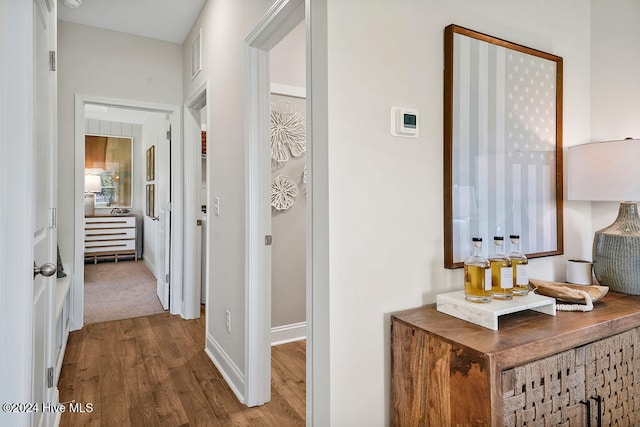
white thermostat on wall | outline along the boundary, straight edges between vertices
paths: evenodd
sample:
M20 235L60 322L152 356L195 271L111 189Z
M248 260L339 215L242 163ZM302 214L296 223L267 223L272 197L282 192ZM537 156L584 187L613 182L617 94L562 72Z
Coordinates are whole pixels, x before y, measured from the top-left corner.
M418 137L418 111L414 109L399 107L391 107L391 133L393 136L406 137Z

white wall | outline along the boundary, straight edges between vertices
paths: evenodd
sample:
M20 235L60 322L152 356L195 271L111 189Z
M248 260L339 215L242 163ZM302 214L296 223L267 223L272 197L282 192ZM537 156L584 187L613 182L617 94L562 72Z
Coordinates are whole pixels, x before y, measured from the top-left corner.
M462 271L443 269L443 29L453 23L564 57L564 146L587 142L590 138L590 6L579 0L534 2L503 0L477 2L461 0L351 0L327 0L328 67L329 233L329 305L323 311L329 318L329 345L326 351L330 361L329 399L331 426L384 425L389 423L390 371L390 312L435 302L436 294L462 288ZM420 111L420 136L416 139L399 139L389 135L389 110L391 106L413 107ZM565 240L567 252L574 251L573 242L584 240L588 232L579 226L586 221L583 205L565 209ZM564 278L564 256L531 260L531 276L545 279Z
M207 348L211 351L222 351L236 374L235 383L242 392L245 340L245 281L244 274L245 174L245 146L244 123L245 117L244 58L244 40L273 3L273 0L208 0L184 44L183 87L185 99L189 98L204 81L208 79L210 86L207 123L208 140L207 153L209 160L209 201L218 196L220 203L220 216L210 215L207 229L211 251L207 254L210 268L207 327ZM191 44L200 28L202 28L202 71L191 81ZM231 313L231 333L227 333L225 326L225 312L228 308ZM219 347L213 349L213 341Z
M181 45L67 22L58 21L58 171L58 239L63 259L71 260L74 256L74 94L80 94L177 105L182 105L182 56Z
M270 73L270 78L271 82L300 87L306 87L306 23L303 21L269 51Z
M640 3L634 0L618 0L612 1L592 0L591 39L592 68L591 141L604 141L622 139L627 137L640 138L640 80L639 76L640 64L640 55L638 49L640 42ZM594 232L613 223L618 213L619 203L605 202L593 202L592 207L592 240ZM591 259L591 246L589 246L587 259Z

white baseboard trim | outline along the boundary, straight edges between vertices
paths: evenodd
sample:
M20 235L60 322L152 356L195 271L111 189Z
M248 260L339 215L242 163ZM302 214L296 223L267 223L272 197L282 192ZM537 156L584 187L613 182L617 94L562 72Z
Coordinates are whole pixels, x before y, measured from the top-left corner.
M271 345L273 346L306 339L306 321L298 323L280 326L271 328Z
M143 260L144 262L148 268L156 278L157 279L155 262L154 262L147 257L145 256L144 255Z
M219 344L208 334L205 352L213 362L229 386L240 402L244 404L245 401L243 393L244 389L244 375Z

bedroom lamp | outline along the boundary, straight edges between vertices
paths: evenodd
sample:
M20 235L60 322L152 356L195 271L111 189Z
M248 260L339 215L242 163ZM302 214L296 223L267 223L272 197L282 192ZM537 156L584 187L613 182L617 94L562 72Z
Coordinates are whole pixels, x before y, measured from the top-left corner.
M640 168L638 164L640 157L640 140L628 138L624 140L592 143L569 147L567 155L568 177L568 200L603 201L621 201L618 216L611 225L595 233L592 252L594 273L600 284L608 286L612 291L640 296L640 219L636 202L640 200Z
M95 213L95 193L99 193L102 191L101 182L101 176L97 174L86 174L85 177L84 203L85 209L85 216L93 216Z

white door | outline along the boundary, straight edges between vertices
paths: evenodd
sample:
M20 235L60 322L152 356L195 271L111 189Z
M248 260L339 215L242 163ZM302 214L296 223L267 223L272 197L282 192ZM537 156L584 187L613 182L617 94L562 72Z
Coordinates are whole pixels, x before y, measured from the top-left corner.
M168 121L166 128L163 128L160 135L157 139L156 170L155 182L156 190L156 214L154 219L157 220L157 245L156 258L157 294L165 310L169 308L170 270L170 210L166 208L170 198L170 168L169 164L170 154L170 125Z
M34 134L35 138L34 161L34 217L33 222L34 267L43 268L40 275L34 269L33 289L33 375L32 382L33 402L51 402L54 397L53 388L53 369L55 326L54 312L56 248L57 237L56 233L54 208L57 182L56 177L56 120L55 107L56 103L55 84L56 74L51 63L50 51L55 51L56 35L55 27L56 23L55 1L34 0L34 39L35 43L34 62L35 95L34 100ZM45 426L51 423L51 412L40 411L34 413L32 422L34 426Z
M0 43L0 57L4 66L0 72L0 133L0 219L0 402L19 405L6 407L0 413L0 425L23 426L41 426L50 424L51 413L43 414L41 405L56 397L46 380L47 367L52 366L51 342L55 325L51 322L54 278L34 277L34 264L43 265L55 261L56 236L50 213L55 204L54 189L56 185L55 153L55 73L49 70L49 50L55 50L56 33L55 2L42 0L28 1L0 1Z

